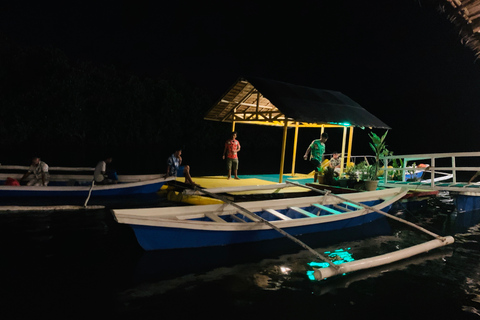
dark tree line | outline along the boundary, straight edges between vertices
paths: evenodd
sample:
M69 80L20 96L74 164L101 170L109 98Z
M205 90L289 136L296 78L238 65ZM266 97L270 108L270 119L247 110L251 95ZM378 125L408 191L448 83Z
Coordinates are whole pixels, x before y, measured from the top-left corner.
M157 164L161 172L165 162L163 158L169 155L177 145L185 147L185 153L196 154L213 146L221 145L226 137L228 126L204 121L203 117L212 104L212 100L203 92L191 86L176 75L165 75L158 79L144 78L123 72L112 66L98 65L83 61L73 61L58 49L23 47L1 40L0 45L0 145L3 150L0 163L15 164L26 161L34 154L47 158L51 165L88 166L108 153L113 153L119 166L146 170Z

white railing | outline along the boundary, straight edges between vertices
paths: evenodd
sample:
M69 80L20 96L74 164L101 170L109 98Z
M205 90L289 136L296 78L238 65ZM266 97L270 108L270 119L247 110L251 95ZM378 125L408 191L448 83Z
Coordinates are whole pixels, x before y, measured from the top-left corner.
M402 171L402 181L405 181L406 172L414 170L431 172L432 179L429 180L432 188L435 186L435 175L451 175L452 183L459 183L457 180L459 172L471 172L471 175L480 170L480 166L470 165L473 164L480 165L480 152L458 152L456 153L445 153L423 154L386 156L381 158L384 164L383 171L384 169L383 177L385 185L388 183L389 173L393 171ZM402 167L398 168L389 168L388 166L392 164L395 159L402 161ZM417 161L421 161L428 166L424 168L414 167L413 165L414 161L418 165ZM456 166L462 162L463 162L461 166ZM465 164L465 162L470 162L470 164Z

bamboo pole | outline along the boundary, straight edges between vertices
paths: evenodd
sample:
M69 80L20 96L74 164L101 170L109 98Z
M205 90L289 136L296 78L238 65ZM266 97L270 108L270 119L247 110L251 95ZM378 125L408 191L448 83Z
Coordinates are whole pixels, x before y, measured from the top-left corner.
M283 179L284 166L285 158L286 142L288 125L288 121L286 118L285 121L283 131L282 151L281 156L280 170L279 179L279 183L282 183Z
M322 280L333 276L355 271L371 268L387 264L404 259L406 259L418 254L430 251L430 250L450 244L454 243L454 238L451 236L447 236L443 239L436 239L410 247L400 250L381 255L345 263L338 265L338 268L333 268L331 267L315 269L314 276L316 280Z

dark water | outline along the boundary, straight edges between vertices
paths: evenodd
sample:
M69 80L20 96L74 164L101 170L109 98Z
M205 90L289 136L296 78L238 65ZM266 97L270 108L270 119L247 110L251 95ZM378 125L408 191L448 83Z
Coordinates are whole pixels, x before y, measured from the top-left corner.
M254 245L209 249L144 252L138 245L130 228L116 223L108 210L77 212L37 212L0 214L0 247L1 257L0 310L2 319L22 319L43 317L59 319L84 319L103 317L110 319L176 319L205 315L215 318L256 318L296 319L314 318L345 319L349 317L384 319L480 319L480 213L457 214L447 199L434 199L414 211L403 208L397 213L435 232L455 235L456 242L452 245L404 261L319 282L309 280L305 273L310 270L308 263L313 260L311 254L286 239ZM340 248L348 249L356 260L417 244L432 238L401 224L381 220L368 228L358 228L342 235L332 234L324 236L310 235L301 239L321 252Z

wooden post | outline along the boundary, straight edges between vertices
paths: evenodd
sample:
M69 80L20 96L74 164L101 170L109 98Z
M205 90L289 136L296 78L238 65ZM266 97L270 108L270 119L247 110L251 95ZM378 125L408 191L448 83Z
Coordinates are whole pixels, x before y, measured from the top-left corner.
M349 166L351 162L350 160L351 158L352 147L353 139L353 133L354 127L352 126L350 126L349 139L347 155L347 166Z
M452 166L453 182L454 184L457 183L456 174L456 163L455 158L453 155L451 158L452 162ZM433 176L432 179L433 181Z
M292 169L292 176L296 175L295 174L295 172L296 156L298 137L298 132L299 128L298 126L298 122L296 122L295 125L295 130L294 141L293 152Z
M281 157L280 170L279 179L279 183L282 183L283 179L283 175L285 158L286 142L288 125L288 121L286 118L283 130L282 152Z
M232 132L236 131L235 130L235 123L236 125L235 121L235 117L236 109L235 107L232 118Z
M344 170L344 161L345 153L346 143L347 127L344 127L343 130L342 148L341 155L340 173L340 176L341 178Z

